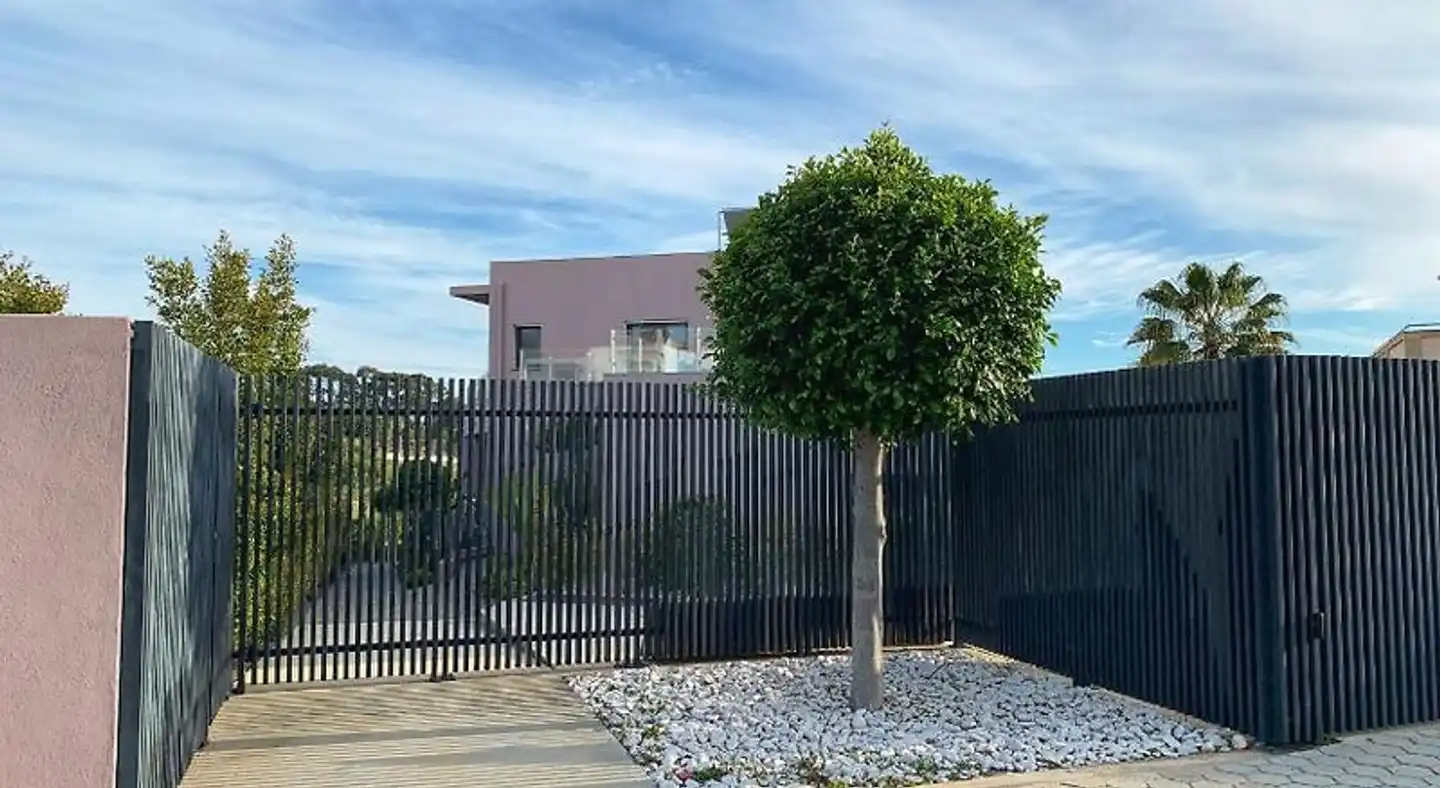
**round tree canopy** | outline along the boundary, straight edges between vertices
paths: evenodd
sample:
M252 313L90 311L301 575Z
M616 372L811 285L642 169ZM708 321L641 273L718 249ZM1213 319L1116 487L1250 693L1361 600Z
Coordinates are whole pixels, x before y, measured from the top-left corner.
M960 429L1010 418L1015 400L1027 395L1029 378L1039 371L1047 342L1054 340L1046 317L1061 289L1039 262L1045 216L1028 216L1002 204L990 183L936 173L888 127L871 134L864 145L801 164L730 231L729 243L702 274L700 294L717 323L709 348L714 364L708 387L761 424L803 437L848 439L863 431L889 442L935 429Z

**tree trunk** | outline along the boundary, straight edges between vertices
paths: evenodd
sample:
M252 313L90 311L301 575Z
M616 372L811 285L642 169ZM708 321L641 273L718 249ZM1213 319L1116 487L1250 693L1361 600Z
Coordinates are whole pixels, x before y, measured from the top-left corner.
M884 448L877 436L863 432L857 434L854 451L853 506L854 531L852 550L852 664L851 709L879 709L883 704L883 552L886 535L883 507L882 475Z

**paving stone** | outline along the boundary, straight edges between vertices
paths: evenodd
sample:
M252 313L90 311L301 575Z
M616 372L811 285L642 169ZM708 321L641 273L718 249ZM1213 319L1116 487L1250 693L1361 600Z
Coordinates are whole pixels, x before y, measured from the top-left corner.
M1368 751L1365 751L1352 756L1352 759L1358 763L1380 767L1386 767L1396 762L1398 759L1394 756L1385 756Z
M1381 740L1372 740L1365 745L1367 753L1379 756L1388 757L1393 759L1406 752L1404 748L1399 746L1397 742Z
M1411 729L1352 737L1332 745L1306 750L1281 753L1250 751L1223 757L1140 764L1098 772L1079 772L1051 778L1040 777L1025 788L1323 788L1330 786L1349 788L1440 788L1440 724ZM1089 777L1103 773L1104 777L1092 783Z
M1391 768L1391 773L1397 776L1411 777L1434 780L1440 773L1436 767L1440 767L1440 764L1435 764L1420 766L1407 763L1399 763Z
M1396 759L1399 763L1419 766L1432 767L1437 763L1440 763L1440 755L1412 751L1403 754Z
M1349 775L1339 783L1347 788L1387 788L1390 784L1387 780L1369 776Z
M1284 788L1295 785L1291 779L1292 774L1274 773L1257 771L1253 774L1248 776L1237 784L1243 788L1267 788L1271 787Z
M1123 782L1114 784L1114 788L1194 788L1194 784L1188 781L1175 780L1158 776L1151 776L1137 782Z
M1387 788L1435 788L1434 778L1419 778L1404 776L1392 775L1385 784Z
M1426 740L1417 743L1408 750L1411 755L1423 757L1435 760L1440 760L1440 739Z
M1214 772L1233 776L1239 778L1250 778L1263 772L1260 764L1252 760L1237 760L1232 762L1223 762L1217 763L1211 768Z
M1297 786L1334 786L1342 784L1336 778L1330 775L1322 774L1312 771L1306 770L1304 771L1298 771L1291 776L1292 783Z
M1390 777L1392 773L1388 767L1376 766L1368 764L1356 763L1347 767L1346 771L1350 776L1372 778L1386 778Z
M1346 768L1356 763L1352 758L1325 753L1312 753L1299 761L1301 768L1312 770L1328 774L1343 772Z

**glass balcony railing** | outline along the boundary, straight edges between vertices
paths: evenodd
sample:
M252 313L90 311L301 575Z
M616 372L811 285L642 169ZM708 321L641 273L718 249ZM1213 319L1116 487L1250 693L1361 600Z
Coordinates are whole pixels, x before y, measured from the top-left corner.
M636 332L619 329L612 331L609 344L590 348L545 350L525 354L516 375L524 379L596 381L623 377L628 375L703 374L710 370L710 363L704 351L708 331L691 327L682 341L648 336L637 336Z
M709 362L704 351L704 342L708 337L705 329L689 327L680 338L663 338L656 336L646 336L624 328L611 331L610 357L613 374L642 374L701 373L709 371Z

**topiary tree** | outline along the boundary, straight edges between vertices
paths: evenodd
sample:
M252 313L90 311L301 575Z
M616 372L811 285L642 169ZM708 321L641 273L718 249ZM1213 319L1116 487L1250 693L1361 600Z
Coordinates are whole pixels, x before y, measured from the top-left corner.
M1055 340L1046 317L1061 292L1059 282L1047 276L1040 261L1045 216L1028 216L1002 204L990 183L936 173L888 127L872 132L863 145L793 167L784 183L765 195L701 277L700 294L716 322L709 349L714 368L705 387L763 426L804 438L842 440L854 447L851 707L873 709L883 705L882 558L885 539L881 474L887 447L934 430L964 430L1013 418L1013 403L1029 394L1028 379L1040 369L1046 344Z

